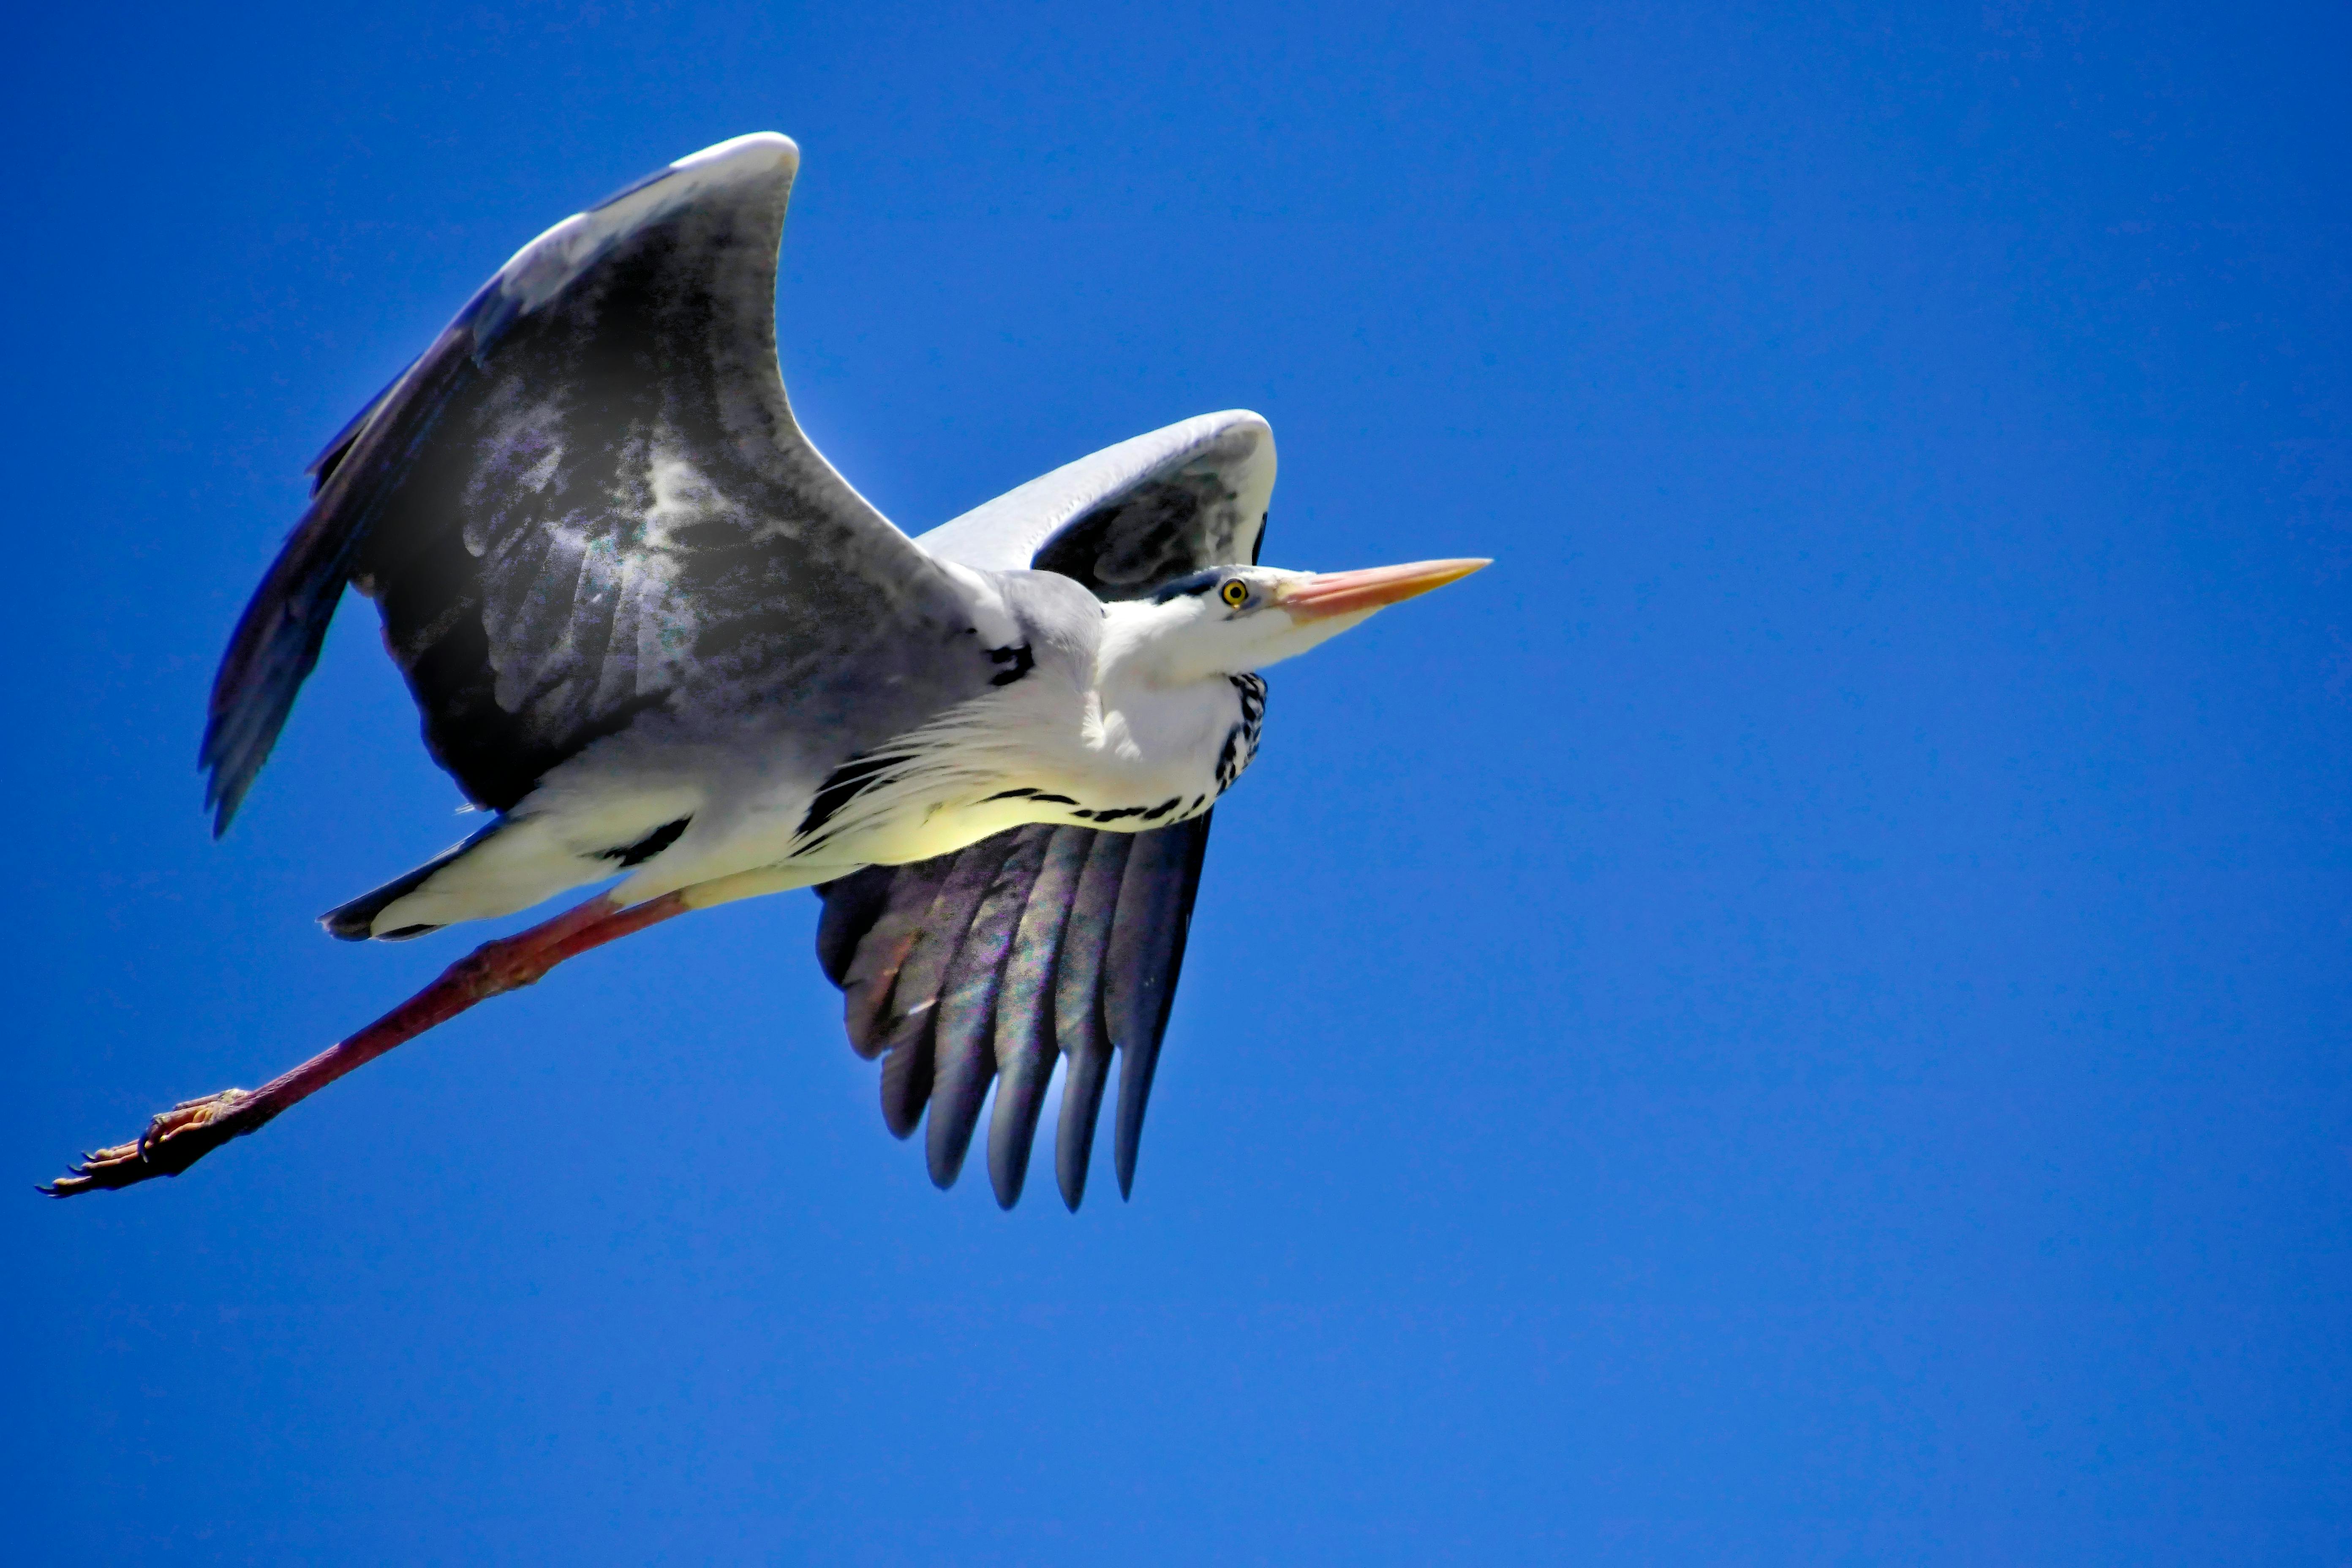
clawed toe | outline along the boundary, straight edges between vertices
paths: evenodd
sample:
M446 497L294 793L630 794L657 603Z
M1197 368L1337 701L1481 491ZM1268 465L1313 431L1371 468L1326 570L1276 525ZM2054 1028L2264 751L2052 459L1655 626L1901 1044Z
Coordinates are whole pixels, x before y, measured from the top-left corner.
M89 1153L66 1174L37 1190L57 1198L92 1190L120 1188L158 1176L174 1176L230 1139L250 1132L268 1120L268 1114L256 1111L253 1096L246 1089L233 1089L181 1104L153 1118L137 1140Z

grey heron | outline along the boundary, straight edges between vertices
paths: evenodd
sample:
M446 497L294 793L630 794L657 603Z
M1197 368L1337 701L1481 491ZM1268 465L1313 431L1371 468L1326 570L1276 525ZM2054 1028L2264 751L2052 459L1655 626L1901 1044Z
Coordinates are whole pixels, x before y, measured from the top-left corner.
M257 1090L227 1089L156 1116L137 1140L89 1155L45 1190L59 1196L172 1174L387 1049L583 952L691 910L800 887L824 898L817 943L856 1049L880 1058L885 1119L904 1138L929 1114L928 1167L942 1187L957 1177L993 1083L987 1160L999 1203L1016 1201L1056 1062L1066 1083L1055 1148L1061 1195L1077 1207L1112 1056L1120 1058L1114 1163L1126 1194L1215 804L1256 752L1265 689L1258 671L1487 563L1465 559L1318 574L1256 563L1276 467L1269 426L1247 411L1202 416L1103 449L912 540L864 500L806 440L789 408L775 351L775 269L797 147L765 132L699 152L533 239L315 459L312 500L242 616L215 679L201 754L216 837L226 829L286 721L346 585L374 601L434 758L493 820L448 852L321 917L335 937L392 941L520 911L578 887L620 879L562 915L482 946L382 1019Z

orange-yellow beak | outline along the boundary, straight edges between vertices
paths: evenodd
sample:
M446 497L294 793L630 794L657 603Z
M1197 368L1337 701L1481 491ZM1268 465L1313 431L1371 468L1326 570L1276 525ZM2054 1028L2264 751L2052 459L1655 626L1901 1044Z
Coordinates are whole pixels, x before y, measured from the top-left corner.
M1488 558L1465 558L1433 561L1330 574L1319 574L1280 593L1276 602L1297 620L1305 621L1373 611L1455 582L1491 563Z

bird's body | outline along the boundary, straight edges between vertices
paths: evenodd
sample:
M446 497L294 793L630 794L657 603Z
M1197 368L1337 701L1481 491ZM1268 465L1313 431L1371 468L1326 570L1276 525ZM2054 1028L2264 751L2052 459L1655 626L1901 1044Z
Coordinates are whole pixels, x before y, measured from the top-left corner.
M1144 675L1150 604L1101 604L1068 578L1044 572L981 573L959 568L952 576L996 671L978 691L948 702L870 749L847 751L826 727L794 728L791 703L749 704L740 722L717 735L661 715L593 743L555 768L497 823L385 902L373 893L329 919L346 936L416 935L449 923L502 916L624 871L609 896L625 906L688 889L695 907L830 881L870 864L902 864L950 854L1007 829L1037 823L1128 830L1173 825L1205 813L1255 756L1264 706L1264 681L1249 672L1162 684Z
M869 506L805 440L787 403L774 356L774 266L798 150L782 136L753 135L704 151L546 233L518 254L313 463L314 499L240 620L216 679L203 752L217 832L226 828L278 736L346 585L373 600L436 759L493 822L460 846L323 917L338 937L393 939L517 912L572 889L614 882L584 906L480 950L400 1010L259 1091L228 1090L160 1118L138 1143L103 1152L52 1189L68 1193L170 1173L394 1044L580 952L690 909L814 885L828 900L820 956L846 995L852 1044L885 1057L885 1116L903 1136L931 1103L933 1176L952 1181L991 1079L1002 1079L989 1160L1002 1202L1015 1197L1053 1057L1069 1064L1056 1173L1075 1207L1109 1054L1123 1055L1118 1169L1126 1185L1214 805L1255 754L1266 689L1256 671L1485 563L1461 560L1324 575L1256 564L1275 472L1272 432L1255 413L1205 415L1103 449L912 540Z

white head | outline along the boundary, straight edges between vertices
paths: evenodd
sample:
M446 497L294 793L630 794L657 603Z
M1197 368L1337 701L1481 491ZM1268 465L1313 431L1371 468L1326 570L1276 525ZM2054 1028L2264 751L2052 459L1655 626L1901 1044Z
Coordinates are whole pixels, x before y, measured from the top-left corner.
M1364 621L1379 609L1458 580L1489 563L1486 559L1457 559L1331 574L1235 565L1212 568L1167 584L1148 599L1108 605L1101 653L1104 669L1148 685L1167 687L1254 671L1301 653Z

